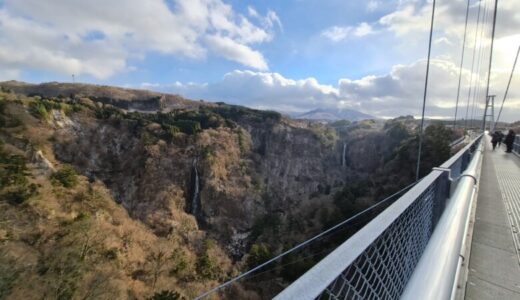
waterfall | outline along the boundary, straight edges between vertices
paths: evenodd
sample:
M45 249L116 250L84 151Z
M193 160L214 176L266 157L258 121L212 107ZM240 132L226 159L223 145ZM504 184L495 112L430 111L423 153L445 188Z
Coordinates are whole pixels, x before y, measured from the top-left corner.
M191 203L191 213L196 216L197 216L198 209L198 205L200 189L200 184L198 172L196 163L197 163L196 159L194 159L193 164L193 187Z
M347 143L345 142L343 143L342 158L342 166L346 166L346 149Z

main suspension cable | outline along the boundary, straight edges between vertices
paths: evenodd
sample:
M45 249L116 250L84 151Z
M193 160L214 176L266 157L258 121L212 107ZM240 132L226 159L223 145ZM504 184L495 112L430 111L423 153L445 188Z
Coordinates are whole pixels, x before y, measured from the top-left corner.
M490 51L489 60L488 72L486 90L486 102L484 110L482 125L482 130L485 130L486 118L488 102L489 92L490 79L492 64L493 55L494 39L495 34L496 22L498 4L498 0L495 0L495 4L493 16L493 21L491 39Z
M508 93L512 79L515 69L520 51L520 46L519 46L517 51L515 59L513 65L511 73L509 79L504 95L500 110L497 118L495 122L496 125L498 123L503 109L504 103L508 94Z
M427 95L427 91L429 74L430 61L431 53L432 40L434 24L435 8L436 2L437 1L433 0L432 7L431 23L430 28L429 40L427 60L425 83L423 98L422 113L420 130L419 135L419 141L418 152L416 172L416 181L419 180L420 164L421 160L422 144L424 127L425 109Z
M486 24L488 21L488 1L486 0L484 4L483 20L480 32L478 52L477 69L477 79L476 83L473 87L472 103L471 116L471 121L470 126L475 128L475 115L476 109L477 99L479 99L482 92L482 82L481 78L482 70L482 61L484 56L484 52L483 48L485 47L484 42L484 35Z
M458 81L457 94L455 111L453 127L454 129L456 128L457 118L458 109L460 93L460 89L462 76L462 72L464 59L466 38L468 21L470 2L470 0L468 0L467 3L465 22L464 33L461 58L459 72L459 77Z
M467 130L468 120L469 107L471 92L473 81L474 69L475 59L478 31L480 23L481 1L479 1L478 11L477 16L477 20L476 24L474 41L473 50L472 61L470 79L468 93L466 107L466 112L465 116L464 129Z

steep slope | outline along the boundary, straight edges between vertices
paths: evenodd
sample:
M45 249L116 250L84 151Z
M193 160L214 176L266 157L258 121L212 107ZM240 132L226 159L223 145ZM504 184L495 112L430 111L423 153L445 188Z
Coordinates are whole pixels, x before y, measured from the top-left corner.
M227 278L254 266L367 207L411 182L413 178L417 122L411 118L400 118L384 123L369 120L354 123L335 122L336 128L316 123L286 119L276 112L256 110L223 104L209 104L181 99L182 108L142 112L125 109L110 91L97 91L110 96L101 100L87 94L50 97L41 94L28 96L29 91L21 89L17 94L11 82L0 94L0 196L0 296L12 299L42 297L85 299L144 299L162 291L192 298ZM355 225L328 237L299 253L286 257L271 268L225 292L224 298L270 298L366 222L373 214ZM443 157L433 157L434 153L446 153L448 131L432 126L426 130L424 170L435 164ZM135 95L128 103L156 100ZM49 87L48 95L58 94Z
M71 168L55 158L53 148L56 134L70 125L79 126L65 115L64 111L74 114L70 105L62 104L45 115L46 110L36 110L34 99L4 94L0 94L1 138L0 155L0 298L13 299L141 299L161 290L174 290L185 297L192 298L235 271L223 250L202 231L198 230L195 218L178 209L174 218L183 225L166 237L157 236L144 223L130 217L127 211L114 201L111 190L102 182L79 175Z
M63 293L76 298L87 297L84 292L90 290L83 284L92 284L105 293L101 298L125 298L127 294L142 297L161 290L174 290L188 297L194 296L241 268L244 256L259 234L258 220L274 215L281 219L299 213L306 204L317 200L316 193L323 193L323 187L341 186L342 169L338 162L335 132L330 128L285 120L278 113L257 111L228 105L210 105L194 109L185 109L159 114L128 112L83 96L43 98L2 92L2 127L0 131L5 157L16 154L19 160L27 161L28 181L37 185L17 187L13 200L1 201L2 237L0 252L5 268L20 268L18 275L0 278L0 291L10 297L32 297L30 293ZM63 170L65 174L78 173L79 183L66 187L59 184L53 177ZM41 290L31 291L26 284L41 285ZM17 262L28 259L28 268L20 267ZM30 222L23 222L24 215L36 215ZM28 240L23 235L45 231ZM34 253L29 257L18 257L16 253ZM1 191L9 194L11 188L2 186ZM70 267L65 275L59 265ZM304 238L307 233L304 226L299 234ZM69 256L69 250L72 261L64 261L60 258ZM64 286L53 286L62 279ZM55 241L65 238L63 246ZM40 267L51 271L39 271Z

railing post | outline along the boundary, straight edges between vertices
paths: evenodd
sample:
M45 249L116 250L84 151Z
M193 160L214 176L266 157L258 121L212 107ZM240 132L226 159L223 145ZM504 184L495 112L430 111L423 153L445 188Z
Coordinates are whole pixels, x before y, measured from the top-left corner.
M450 195L451 186L451 182L449 179L449 175L447 172L443 172L437 180L436 184L435 197L433 205L432 226L434 229L443 212L446 206L446 203Z

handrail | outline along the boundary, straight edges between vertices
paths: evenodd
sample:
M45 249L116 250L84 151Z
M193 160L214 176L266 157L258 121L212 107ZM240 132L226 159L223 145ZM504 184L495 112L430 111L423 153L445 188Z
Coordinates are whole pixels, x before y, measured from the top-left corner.
M422 256L403 294L401 299L452 299L460 266L459 262L463 243L467 226L467 222L471 204L474 199L477 184L476 177L479 171L482 158L482 142L480 144L477 151L470 164L461 177L453 195L448 201L447 206L438 223Z
M516 135L518 136L515 136L514 144L513 145L513 149L512 149L515 154L519 156L520 156L520 136Z
M273 299L314 299L324 293L331 298L351 298L362 299L383 294L387 298L395 298L400 296L412 274L429 240L433 230L445 209L446 199L449 195L449 183L447 174L440 170L434 170L426 176L415 186L317 264L280 293ZM457 177L466 169L475 150L475 146L481 139L482 134L440 166L445 169L449 169ZM465 182L468 176L464 176L459 182ZM405 234L397 238L395 234ZM394 251L393 247L402 249Z
M419 195L433 183L441 174L436 172L432 172L424 178L408 192L400 198L369 223L322 260L274 298L275 300L292 299L314 299L320 295L329 285L333 281L369 247L416 199Z
M457 146L461 143L466 139L466 136L465 135L453 141L448 145L452 148L453 148Z

